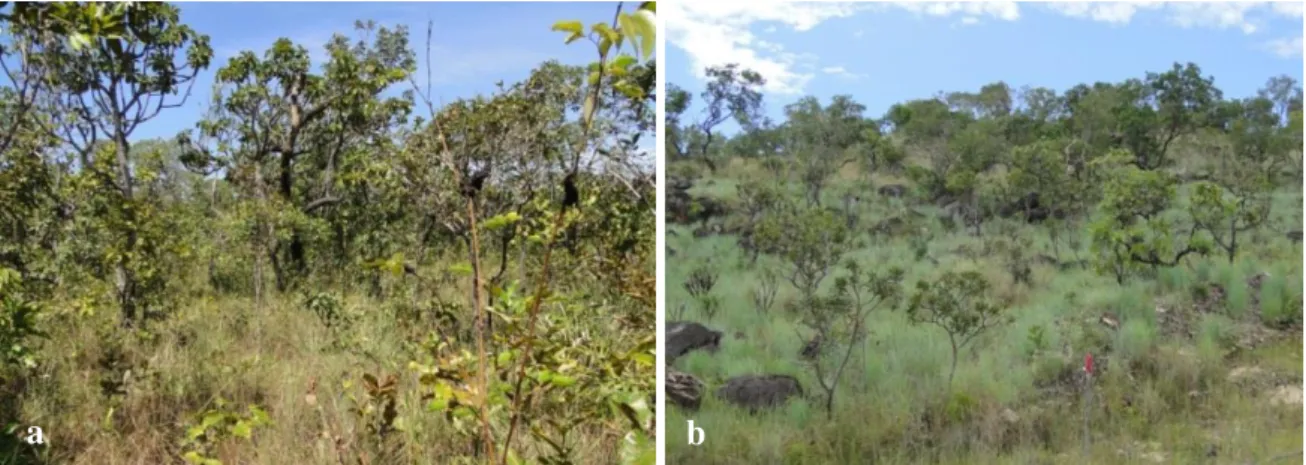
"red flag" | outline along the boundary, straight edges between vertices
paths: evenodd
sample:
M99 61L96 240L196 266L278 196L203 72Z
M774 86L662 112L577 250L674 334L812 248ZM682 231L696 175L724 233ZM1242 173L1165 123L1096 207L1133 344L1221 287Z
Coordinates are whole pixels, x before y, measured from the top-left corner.
M1084 361L1084 369L1089 375L1093 375L1093 358L1090 352L1086 354Z

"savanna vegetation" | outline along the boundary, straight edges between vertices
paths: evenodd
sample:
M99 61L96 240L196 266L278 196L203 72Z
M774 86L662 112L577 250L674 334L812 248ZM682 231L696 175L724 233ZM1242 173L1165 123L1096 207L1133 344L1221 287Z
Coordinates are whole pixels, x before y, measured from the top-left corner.
M500 84L497 92L436 105L429 85L432 63L417 67L419 52L429 55L433 31L415 45L407 28L364 22L325 43L326 62L314 62L311 45L282 39L218 62L208 36L187 26L178 7L163 3L0 3L0 27L0 284L0 464L147 464L652 463L652 403L654 379L654 193L650 145L655 124L654 2L627 4L590 22L544 18L539 26L561 32L556 46L591 47L597 59L587 64L541 63L521 82ZM174 139L141 139L137 129L152 120L175 118L201 73L212 73L215 84L203 118ZM20 438L33 425L44 428L47 444L32 446Z
M764 75L732 65L709 68L703 90L667 86L668 199L667 306L674 327L667 393L678 407L667 411L668 463L1263 463L1299 460L1302 447L1302 88L1289 77L1274 77L1254 96L1228 96L1191 62L1120 82L1097 82L1066 89L1014 88L1003 82L896 104L876 118L850 94L824 102L809 96L786 106L781 122L765 118ZM703 445L686 446L689 419L707 435ZM741 129L731 135L720 130L730 122Z

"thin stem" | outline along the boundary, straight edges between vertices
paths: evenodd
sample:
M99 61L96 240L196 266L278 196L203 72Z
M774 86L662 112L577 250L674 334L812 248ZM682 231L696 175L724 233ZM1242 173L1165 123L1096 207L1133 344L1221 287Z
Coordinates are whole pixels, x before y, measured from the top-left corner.
M518 364L511 410L513 412L510 422L509 430L505 440L505 450L510 450L516 429L522 415L520 411L522 400L521 390L525 379L525 362L531 356L540 306L547 292L551 277L551 258L558 234L563 226L567 207L564 203L555 214L553 227L549 232L549 236L544 252L542 267L543 278L539 283L529 310L528 327L521 355L518 359ZM580 158L587 148L595 114L599 111L601 91L605 70L606 56L601 54L598 69L598 78L590 92L594 103L591 112L585 116L578 150L571 169L572 175L578 170ZM623 3L618 3L612 24L617 24ZM506 465L509 454L505 453L502 463Z

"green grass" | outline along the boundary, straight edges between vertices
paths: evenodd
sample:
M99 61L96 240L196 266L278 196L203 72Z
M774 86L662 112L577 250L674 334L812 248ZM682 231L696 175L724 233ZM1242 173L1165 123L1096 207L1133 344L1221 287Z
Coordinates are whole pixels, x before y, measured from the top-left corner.
M1217 254L1159 271L1154 279L1135 278L1122 286L1087 269L1034 265L1031 285L1014 283L997 256L964 257L957 249L983 250L984 242L1001 234L1033 238L1032 251L1070 261L1076 258L1064 241L1055 252L1045 226L987 223L982 238L945 230L933 220L934 207L916 206L929 220L928 260L915 260L907 237L881 238L862 235L860 245L843 255L875 269L903 266L908 286L946 270L978 270L993 284L992 297L1003 303L1013 321L984 335L962 352L951 394L945 387L950 356L946 335L937 328L911 325L900 309L874 312L867 319L872 335L864 347L857 346L836 398L833 418L827 420L823 406L799 399L778 410L753 417L706 394L701 411L668 410L666 420L668 463L717 464L750 463L1151 463L1242 463L1302 450L1300 404L1281 406L1270 401L1279 385L1301 387L1302 361L1300 334L1272 329L1261 321L1300 319L1302 249L1281 234L1300 222L1301 194L1295 191L1275 194L1273 228L1249 237L1234 263ZM720 350L714 354L696 352L676 361L677 368L703 378L710 393L724 379L741 374L774 373L798 376L807 392L821 392L813 373L797 356L808 334L782 305L797 293L782 277L775 307L765 314L754 307L749 296L765 268L784 272L784 263L764 255L751 266L731 235L692 237L692 226L670 225L667 245L677 251L666 267L667 308L688 304L685 317L726 333ZM1083 404L1075 389L1060 395L1038 388L1061 373L1078 369L1087 350L1110 365L1094 383L1089 454L1083 456ZM699 313L682 284L693 268L708 263L720 274L714 292L722 306L710 323ZM733 187L743 174L763 175L736 160L693 194L732 199ZM1223 286L1227 300L1213 313L1194 313L1194 287L1204 282ZM862 232L899 209L869 193L860 208ZM1231 368L1257 366L1274 380L1251 386L1229 380ZM827 189L825 205L832 205L858 182L846 177ZM707 433L704 445L686 446L688 419ZM1111 331L1097 321L1108 310L1121 318L1119 331ZM1270 273L1259 291L1247 287L1246 280L1262 270Z

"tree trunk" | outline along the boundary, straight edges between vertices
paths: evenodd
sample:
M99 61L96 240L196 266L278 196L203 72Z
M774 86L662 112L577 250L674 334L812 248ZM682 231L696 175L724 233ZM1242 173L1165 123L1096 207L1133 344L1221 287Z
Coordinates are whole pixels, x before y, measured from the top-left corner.
M127 327L134 326L137 315L136 298L136 276L131 268L130 257L135 257L138 239L137 220L134 204L133 180L130 165L130 146L125 134L120 131L115 135L117 169L119 170L119 184L124 218L127 228L124 248L115 265L117 295L122 313L122 324Z
M951 351L952 357L949 375L947 385L950 394L952 390L952 386L958 359L958 348L954 338L950 337L951 341Z

